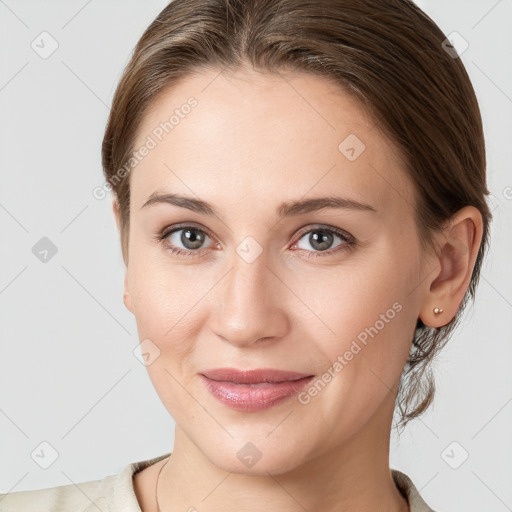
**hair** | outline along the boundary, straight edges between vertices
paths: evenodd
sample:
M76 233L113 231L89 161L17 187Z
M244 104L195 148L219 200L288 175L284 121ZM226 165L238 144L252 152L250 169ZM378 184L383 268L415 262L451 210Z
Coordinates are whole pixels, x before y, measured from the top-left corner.
M139 39L116 89L102 144L102 162L104 173L119 206L121 246L124 260L127 265L130 200L130 172L126 171L142 119L159 94L180 80L207 68L238 71L249 65L257 71L275 73L288 70L309 73L327 79L356 99L394 144L402 158L416 195L414 214L422 249L434 249L434 235L442 230L458 210L469 205L476 207L482 215L483 235L469 285L455 317L439 329L427 326L418 318L409 355L398 386L395 408L400 410L400 427L422 414L432 402L435 390L431 364L452 334L470 297L474 300L482 263L489 241L489 225L492 217L487 202L485 142L479 106L469 77L459 56L447 47L447 38L436 24L411 0L174 0L162 10Z

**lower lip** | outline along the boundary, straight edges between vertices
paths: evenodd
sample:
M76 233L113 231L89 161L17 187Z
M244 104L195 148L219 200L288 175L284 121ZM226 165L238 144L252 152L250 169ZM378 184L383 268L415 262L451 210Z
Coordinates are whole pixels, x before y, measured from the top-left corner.
M202 380L209 391L214 396L222 403L234 409L249 412L264 410L273 406L285 399L297 394L312 380L314 376L307 377L293 381L288 381L276 383L248 384L237 384L232 382L222 381L216 381L201 375Z

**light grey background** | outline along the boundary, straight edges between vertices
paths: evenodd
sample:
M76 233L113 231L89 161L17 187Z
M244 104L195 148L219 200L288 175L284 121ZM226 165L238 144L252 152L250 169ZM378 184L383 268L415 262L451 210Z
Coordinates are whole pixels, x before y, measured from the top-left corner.
M100 201L93 196L92 189L103 184L99 148L115 85L138 37L167 2L163 0L126 1L100 0L47 1L0 0L0 344L0 493L82 482L116 473L126 464L172 451L174 423L160 401L143 366L133 353L138 344L135 321L122 302L124 268L109 196ZM509 266L512 249L512 149L512 0L426 0L417 3L437 22L447 35L456 30L470 45L461 56L472 79L481 106L486 133L489 184L494 217L491 250L485 264L475 306L466 311L463 322L436 363L437 391L435 402L426 415L410 424L399 440L393 434L390 465L407 473L431 507L441 512L512 511L512 338L510 322L512 311L512 273ZM31 251L42 237L50 238L58 252L44 264ZM30 454L52 454L47 442L58 452L58 459L47 469L40 468ZM38 51L49 51L52 41L40 32L47 31L59 46L46 60L30 46L45 38ZM449 466L459 465L467 451L468 457L456 470Z

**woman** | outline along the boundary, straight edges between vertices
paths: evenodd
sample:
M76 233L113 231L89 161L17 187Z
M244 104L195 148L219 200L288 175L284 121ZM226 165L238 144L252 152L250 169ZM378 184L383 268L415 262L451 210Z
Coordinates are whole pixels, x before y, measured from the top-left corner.
M12 493L0 497L1 510L216 511L220 510L431 511L408 476L389 467L389 442L393 413L399 411L399 428L424 412L434 398L430 362L448 340L469 298L473 298L489 237L484 141L478 104L466 71L442 31L409 0L231 0L176 0L167 6L142 36L118 86L103 141L102 154L107 186L114 191L113 211L119 230L126 269L124 303L136 318L144 361L157 393L177 424L173 452L126 466L120 474L81 484Z

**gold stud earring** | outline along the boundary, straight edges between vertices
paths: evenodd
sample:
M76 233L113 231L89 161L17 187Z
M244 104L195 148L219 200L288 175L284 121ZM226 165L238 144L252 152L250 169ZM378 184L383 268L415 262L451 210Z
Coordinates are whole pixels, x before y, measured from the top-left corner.
M443 312L443 310L437 307L433 309L433 311L435 315L439 314Z

